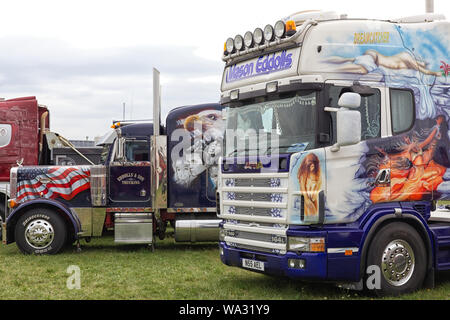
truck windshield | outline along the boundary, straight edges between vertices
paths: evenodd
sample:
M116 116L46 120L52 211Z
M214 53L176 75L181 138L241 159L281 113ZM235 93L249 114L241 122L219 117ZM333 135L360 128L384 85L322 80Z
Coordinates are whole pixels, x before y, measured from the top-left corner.
M239 155L265 155L277 153L290 153L315 148L316 132L316 116L317 92L309 89L285 94L280 94L274 97L260 97L230 105L226 109L227 128L224 155L228 157ZM274 143L275 138L278 142Z

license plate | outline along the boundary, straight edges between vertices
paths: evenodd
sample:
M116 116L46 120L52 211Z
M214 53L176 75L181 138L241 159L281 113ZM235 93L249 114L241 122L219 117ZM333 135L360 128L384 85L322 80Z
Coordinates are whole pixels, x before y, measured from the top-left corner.
M264 271L264 262L259 261L255 260L247 259L242 259L242 266L245 268L247 268L260 271Z

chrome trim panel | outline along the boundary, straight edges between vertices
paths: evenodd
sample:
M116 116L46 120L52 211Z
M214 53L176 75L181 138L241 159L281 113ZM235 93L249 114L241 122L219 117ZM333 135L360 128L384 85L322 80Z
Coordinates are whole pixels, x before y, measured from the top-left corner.
M351 247L349 248L329 248L327 249L327 253L330 254L345 253L347 251L351 250L353 254L354 253L358 253L359 249L358 247Z
M12 199L16 198L17 194L17 176L18 168L20 167L14 167L10 169L10 198Z
M115 213L114 236L114 243L134 243L138 244L145 243L149 244L153 243L153 217L151 213Z
M288 192L289 178L289 173L271 173L225 174L221 173L219 177L220 181L218 191L220 195L220 211L219 218L224 219L224 241L229 245L239 248L278 254L285 254L287 250L287 238L286 233L287 229L289 196Z
M107 177L106 166L100 165L95 165L90 168L90 183L91 199L92 205L100 207L102 206L106 206L106 193L107 183L106 181Z

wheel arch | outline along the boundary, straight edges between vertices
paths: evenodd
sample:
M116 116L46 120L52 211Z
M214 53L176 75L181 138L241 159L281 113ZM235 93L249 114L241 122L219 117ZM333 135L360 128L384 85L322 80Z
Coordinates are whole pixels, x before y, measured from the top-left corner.
M362 239L363 245L360 258L360 278L364 279L367 261L367 256L368 250L372 241L379 230L390 223L401 222L411 225L418 233L422 239L426 249L427 263L427 271L424 283L425 287L433 288L434 284L434 265L433 261L435 255L433 250L434 246L434 240L431 232L428 227L426 222L420 214L411 210L407 210L401 213L381 214L375 217L364 226L365 232L364 231L365 237Z
M33 201L27 202L20 205L8 216L6 226L7 233L6 236L6 243L9 244L15 242L15 237L14 230L18 220L21 216L27 212L32 209L39 209L39 208L52 210L60 214L64 222L68 232L68 237L73 237L71 238L76 239L80 229L80 223L77 216L73 214L71 210L60 203L56 201L47 199L41 199Z

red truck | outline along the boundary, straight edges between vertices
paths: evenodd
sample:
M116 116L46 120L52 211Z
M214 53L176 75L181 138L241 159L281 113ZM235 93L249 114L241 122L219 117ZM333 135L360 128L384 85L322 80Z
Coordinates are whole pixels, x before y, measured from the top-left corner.
M39 104L35 96L30 96L6 100L1 98L0 103L0 204L0 216L4 219L6 201L8 194L8 187L10 176L10 168L19 164L26 165L35 165L47 163L49 160L49 156L48 148L44 148L44 134L50 123L49 116L49 111L47 107Z

